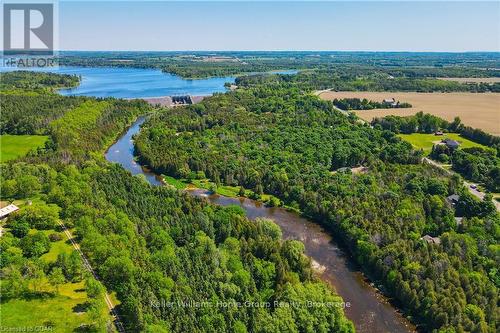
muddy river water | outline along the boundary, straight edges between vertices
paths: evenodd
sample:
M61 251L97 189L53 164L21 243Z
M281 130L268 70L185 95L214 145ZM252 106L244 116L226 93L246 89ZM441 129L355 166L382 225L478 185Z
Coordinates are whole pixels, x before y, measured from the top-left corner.
M353 321L358 332L372 333L393 332L415 332L415 327L394 308L383 295L368 283L363 275L353 263L352 259L337 245L330 234L317 224L283 208L267 207L260 202L245 198L233 198L212 194L205 190L198 189L189 191L192 195L205 198L214 204L223 205L237 205L243 208L250 219L261 217L273 219L281 228L285 239L296 239L304 242L306 254L310 257L322 280L330 284L343 299L346 304L345 312L349 319ZM152 185L162 185L159 176L140 166L134 159L133 135L140 131L140 125L146 120L141 116L108 150L105 158L109 161L119 163L133 174L143 174Z

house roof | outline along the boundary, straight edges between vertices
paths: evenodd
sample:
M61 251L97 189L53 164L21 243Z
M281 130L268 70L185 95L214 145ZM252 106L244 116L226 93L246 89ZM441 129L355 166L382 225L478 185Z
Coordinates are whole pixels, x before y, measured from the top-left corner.
M426 241L427 243L434 244L440 244L441 241L439 237L433 237L429 235L424 235L426 236L421 237L421 239Z
M13 204L11 204L5 207L0 209L0 219L3 218L16 211L20 208Z
M454 147L458 147L460 145L458 141L447 138L445 138L442 142L446 144L448 146Z

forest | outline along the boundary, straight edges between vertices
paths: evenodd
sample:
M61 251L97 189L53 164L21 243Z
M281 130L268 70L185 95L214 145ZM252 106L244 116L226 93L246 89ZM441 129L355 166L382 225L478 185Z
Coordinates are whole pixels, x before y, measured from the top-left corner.
M322 68L311 70L300 71L297 75L277 75L259 74L237 77L236 82L237 86L247 87L264 83L269 84L283 85L284 84L310 91L318 90L347 91L371 91L426 92L500 92L500 83L464 83L442 80L434 76L421 76L409 75L404 71L399 71L393 72L391 69L366 66L350 65L340 67ZM439 71L437 68L434 75L439 75Z
M194 106L170 110L156 114L147 121L136 141L136 152L140 161L160 173L182 179L192 173L200 173L220 185L240 186L259 194L271 194L280 198L283 205L294 208L326 227L345 246L371 279L383 285L385 292L392 296L403 311L425 331L442 332L497 332L498 290L500 283L498 249L500 218L489 196L480 202L465 189L459 176L450 177L440 170L421 163L422 152L413 150L410 144L400 140L394 131L358 122L354 115L347 116L336 110L330 102L320 100L297 85L289 83L297 79L291 77L276 80L276 76L265 76L264 80L229 93L215 95ZM447 198L456 194L459 199L455 205ZM353 172L358 165L366 168L365 172Z
M452 123L432 115L420 112L415 115L406 117L392 116L388 116L381 118L375 118L371 124L376 127L396 133L402 133L406 134L417 133L433 133L440 131L459 133L461 137L467 138L491 148L491 149L474 148L456 149L451 149L445 145L434 145L430 157L441 162L451 162L452 168L468 180L484 184L485 188L491 192L500 192L500 137L494 136L479 129L474 129L462 124L460 118L456 117Z
M47 89L52 90L60 88L70 88L78 85L81 79L77 76L65 74L59 74L27 71L11 71L13 72L0 73L0 90L4 91L8 90L21 89L30 90Z
M306 53L275 53L265 62L257 54L223 53L227 60L206 63L213 54L195 53L193 58L181 53L68 53L64 58L67 65L148 67L174 71L177 75L198 77L295 68L302 70L296 75L251 75L237 78L238 90L204 99L200 104L166 110L153 108L142 101L58 96L53 89L77 84L78 77L60 77L42 73L2 74L1 109L0 134L49 136L44 147L0 166L1 201L17 203L22 208L8 219L0 239L0 259L3 310L18 314L11 305L67 301L65 291L69 284L86 291L81 321L87 331L105 332L111 324L102 296L106 290L116 296L120 318L130 332L354 332L354 327L339 307L303 307L308 301L340 303L342 299L316 277L301 242L283 240L279 227L269 220L248 221L240 207L217 207L169 187L152 187L147 181L103 160L103 152L138 115L149 115L135 145L138 161L171 178L208 178L217 186L230 185L261 199L270 197L268 204L288 207L324 226L350 254L366 275L424 332L498 332L499 244L500 218L488 195L481 202L464 188L461 177L421 163L423 154L398 137L399 133L432 133L437 130L452 131L492 149L466 148L449 154L454 171L487 184L498 185L498 138L461 124L460 119L450 122L422 113L410 118L388 117L367 124L309 93L316 89L497 92L498 85L460 83L435 79L450 76L499 76L496 70L477 71L473 66L498 61L486 55L383 54L384 59L356 53L322 54L315 58ZM59 222L66 224L101 279L97 281L83 270L80 256L66 243ZM295 307L275 304L300 304Z
M103 295L106 290L117 296L120 318L129 332L353 332L353 324L345 317L341 306L307 306L307 304L341 304L342 299L314 276L309 258L305 256L303 244L297 241L284 241L279 227L269 220L249 221L241 209L234 207L222 208L167 187L153 187L141 177L133 177L120 166L104 161L103 152L137 116L154 112L145 102L108 99L61 97L57 100L48 90L44 92L2 90L2 109L7 115L18 114L21 119L10 117L2 129L2 134L44 133L50 137L46 147L25 157L0 165L1 200L18 203L20 210L9 217L0 240L0 261L2 276L2 311L31 318L40 316L38 309L32 315L24 311L33 304L50 304L57 308L71 304L66 295L68 286L81 286L87 296L76 329L91 332L104 332L110 329L110 319L106 312ZM71 231L100 279L96 280L84 271L79 255L65 243L59 223L64 223ZM61 314L47 309L44 325L64 330L58 326ZM23 108L18 98L30 97L26 113L18 112ZM51 116L44 120L35 109L37 104L46 105L41 110ZM12 306L20 302L27 305L17 310Z
M155 68L187 78L203 78L217 76L226 76L267 72L273 70L324 70L347 73L356 73L362 71L366 73L379 72L391 77L404 77L416 79L444 77L500 77L500 58L497 53L423 53L401 52L294 52L290 51L262 52L206 52L200 51L178 52L80 52L62 51L59 61L60 65L75 66L103 66L124 67ZM324 75L322 80L326 79Z

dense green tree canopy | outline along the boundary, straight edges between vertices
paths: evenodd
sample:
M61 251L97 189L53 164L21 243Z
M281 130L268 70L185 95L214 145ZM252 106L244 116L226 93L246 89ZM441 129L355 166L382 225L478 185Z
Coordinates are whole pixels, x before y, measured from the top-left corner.
M420 164L421 155L390 131L379 127L371 128L334 110L331 104L306 94L286 83L281 84L262 82L244 89L210 98L197 105L166 111L148 120L136 141L136 149L141 161L159 172L178 177L201 171L216 183L239 186L280 197L286 205L299 209L307 216L326 226L347 246L353 255L371 277L380 281L406 312L429 331L435 330L495 332L497 319L498 258L496 251L500 219L489 199L479 202L462 187L459 180L447 177L442 171ZM288 262L295 268L302 266L294 253L301 253L298 245L286 243ZM446 197L453 194L460 196L456 210Z

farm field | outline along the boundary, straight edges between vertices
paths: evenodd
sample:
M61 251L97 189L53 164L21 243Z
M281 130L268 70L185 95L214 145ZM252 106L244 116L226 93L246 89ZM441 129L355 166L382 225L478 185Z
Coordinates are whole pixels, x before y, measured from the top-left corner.
M500 93L427 93L405 92L350 92L346 91L340 92L327 91L319 93L319 97L324 100L332 100L336 98L365 98L375 101L381 101L385 99L391 98L412 104L413 108L389 109L383 109L354 111L358 116L365 120L370 121L374 118L390 115L407 116L412 115L420 111L438 116L451 122L456 116L460 117L463 123L474 128L479 128L489 133L496 135L500 135Z
M494 77L474 78L466 78L454 77L450 77L448 78L439 78L439 79L447 81L453 81L463 83L495 83L500 82L500 77Z
M14 159L18 157L24 156L30 151L43 146L48 138L47 136L27 135L0 135L0 162L5 162Z
M450 139L455 140L460 143L460 148L464 148L481 147L486 149L490 149L485 146L462 137L457 133L446 133L442 136L437 136L433 134L414 133L412 134L399 134L398 136L404 140L412 144L415 148L419 149L423 149L425 153L430 153L434 144L446 138Z

